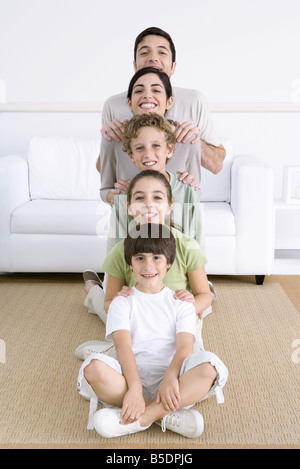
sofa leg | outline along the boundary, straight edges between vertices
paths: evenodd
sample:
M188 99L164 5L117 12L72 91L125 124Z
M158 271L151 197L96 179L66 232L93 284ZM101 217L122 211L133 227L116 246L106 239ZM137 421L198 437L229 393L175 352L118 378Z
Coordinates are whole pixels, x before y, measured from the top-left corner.
M256 283L256 285L263 285L265 277L265 275L255 275Z

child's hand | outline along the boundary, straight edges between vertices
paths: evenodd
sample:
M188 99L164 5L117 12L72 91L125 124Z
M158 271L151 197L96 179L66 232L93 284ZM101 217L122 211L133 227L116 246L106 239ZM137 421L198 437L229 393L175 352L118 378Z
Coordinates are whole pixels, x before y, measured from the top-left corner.
M120 194L120 190L114 189L110 190L107 194L106 199L108 203L113 204L114 202L114 197L116 194Z
M129 179L124 180L120 179L114 185L115 189L111 189L108 193L106 197L107 202L111 204L115 203L114 202L114 197L115 195L119 195L121 192L122 191L126 192L127 189L129 184L128 183Z
M180 406L180 402L179 383L177 378L173 376L167 376L165 375L158 390L156 400L157 403L162 403L165 409L171 412L177 410Z
M191 302L195 307L196 309L195 299L194 295L190 292L186 290L176 290L175 293L174 298L183 301Z
M128 182L131 179L122 180L124 179L119 179L114 185L115 189L121 191L119 190L126 192L127 189L129 185Z
M124 398L120 416L121 416L121 424L125 425L133 422L139 419L145 410L145 402L142 393L138 392L135 388L133 389L129 389L125 395Z
M184 184L190 183L189 184L190 187L194 188L195 191L198 191L199 189L198 185L198 181L195 179L193 174L188 173L188 171L180 172L182 171L177 171L177 174L180 174L179 180Z
M122 296L126 298L129 296L133 295L133 291L132 288L131 288L127 286L123 286L121 290L121 291L118 292L116 296Z

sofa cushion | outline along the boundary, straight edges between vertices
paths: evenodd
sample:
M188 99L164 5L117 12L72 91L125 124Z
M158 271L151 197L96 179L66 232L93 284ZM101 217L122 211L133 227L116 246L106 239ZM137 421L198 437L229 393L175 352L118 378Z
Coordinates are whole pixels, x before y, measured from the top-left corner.
M109 223L111 210L110 206L100 201L44 200L33 200L19 207L12 213L11 222L11 233L34 234L61 234L84 235L92 235L107 236L109 231Z
M42 200L34 200L23 205L14 210L11 219L11 233L26 234L60 234L83 235L92 235L107 236L109 231L109 223L111 211L110 206L100 201ZM233 213L229 204L225 203L204 203L204 228L205 236L235 236L235 222Z
M214 174L202 167L201 172L201 201L206 202L230 202L231 198L231 169L233 156L232 145L230 141L222 138L222 144L225 148L226 152L226 157L223 163L223 168L218 174Z
M30 142L28 157L29 173L29 183L31 199L67 199L90 200L99 200L100 179L100 175L96 169L96 163L100 148L100 139L84 138L57 138L33 137Z
M101 139L64 137L59 138L49 137L33 137L30 142L28 155L30 199L56 199L99 200L99 191L101 184L101 178L95 167L100 148ZM203 168L201 178L201 201L206 202L231 202L231 181L232 147L230 140L222 139L222 143L226 150L226 157L224 161L222 171L216 175Z

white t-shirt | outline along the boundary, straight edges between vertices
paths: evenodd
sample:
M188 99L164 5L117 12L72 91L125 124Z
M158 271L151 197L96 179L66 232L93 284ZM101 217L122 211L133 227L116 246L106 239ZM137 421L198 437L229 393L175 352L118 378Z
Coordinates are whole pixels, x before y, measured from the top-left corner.
M131 332L132 348L136 361L137 365L145 364L150 365L156 365L168 367L171 362L176 350L176 335L181 332L185 332L193 334L195 343L196 331L196 318L194 306L190 303L180 300L174 299L174 292L165 286L158 294L149 294L141 292L133 286L133 295L126 298L119 296L112 301L108 313L106 327L106 340L113 341L112 337L112 333L118 330L127 330Z

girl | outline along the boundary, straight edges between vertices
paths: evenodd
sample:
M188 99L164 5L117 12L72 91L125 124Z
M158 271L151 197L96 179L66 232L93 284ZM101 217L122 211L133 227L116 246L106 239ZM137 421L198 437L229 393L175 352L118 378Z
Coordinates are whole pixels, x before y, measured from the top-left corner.
M164 280L166 286L176 292L175 298L193 303L197 316L197 330L198 348L204 349L201 334L203 313L211 306L212 297L205 270L206 259L198 243L193 239L186 236L175 228L171 228L176 241L176 257ZM172 193L170 185L163 174L157 171L147 170L136 175L130 183L127 193L127 204L128 214L132 216L135 223L139 224L152 222L161 224L168 223L167 218L170 214L172 209ZM135 283L135 279L124 257L124 241L120 241L109 253L103 265L103 269L107 274L106 295L100 287L93 282L86 282L87 296L84 303L90 312L96 314L106 323L106 314L113 298L119 295L126 296L133 294L131 288ZM108 342L86 342L78 347L75 353L77 358L84 359L91 353L97 351L105 352L112 346Z
M177 298L192 302L200 319L204 310L211 305L211 294L204 267L206 259L198 244L195 240L186 236L177 229L171 228L176 240L176 258L165 278L165 284L175 291ZM172 210L172 193L170 185L163 174L157 171L147 170L135 176L130 183L127 193L127 202L128 214L133 217L135 223L140 224L147 222L165 223ZM134 283L134 278L124 259L123 248L123 241L120 241L108 255L103 265L103 269L108 275L107 285L104 308L107 312L112 300L125 285L131 287ZM198 296L206 291L207 296L200 296Z

